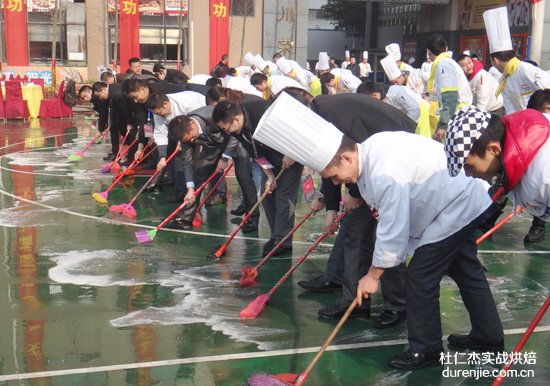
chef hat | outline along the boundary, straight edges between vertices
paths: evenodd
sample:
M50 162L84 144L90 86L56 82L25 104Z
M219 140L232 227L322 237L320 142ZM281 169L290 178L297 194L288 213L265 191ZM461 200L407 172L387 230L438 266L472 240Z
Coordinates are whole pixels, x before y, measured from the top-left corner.
M249 66L252 65L253 65L254 60L254 56L251 52L247 52L244 56L244 60Z
M401 77L402 73L399 69L396 62L394 57L390 55L388 55L380 61L386 75L390 81L397 79L400 75Z
M97 65L97 70L100 76L103 73L108 71L108 69L103 65L99 65L98 67Z
M283 57L280 57L276 62L277 65L279 69L282 74L287 75L291 73L293 68L291 63Z
M327 70L330 68L329 65L329 58L327 52L321 52L319 53L318 62L316 66L316 70Z
M508 22L508 16L507 7L506 6L484 11L483 16L489 42L490 53L500 52L513 50L512 42Z
M343 134L335 126L322 118L307 107L283 91L263 115L258 125L253 137L260 142L276 150L298 162L320 173L330 162L340 147Z
M449 173L452 177L458 175L475 142L483 133L487 129L491 117L490 113L481 110L474 106L470 105L462 108L455 114L448 124L445 135L445 143L444 148L447 158L447 165Z
M368 59L368 51L363 51L362 55L363 59Z
M462 52L464 53L463 54L470 56L471 56L470 51L471 50L466 50Z
M390 44L385 46L385 50L387 54L394 57L394 60L401 60L401 53L399 45L396 43L392 43Z
M263 71L267 65L267 62L265 62L260 54L258 54L254 56L253 63L254 66L261 71Z
M345 53L345 58L349 58L350 57L350 53L349 50L346 50Z

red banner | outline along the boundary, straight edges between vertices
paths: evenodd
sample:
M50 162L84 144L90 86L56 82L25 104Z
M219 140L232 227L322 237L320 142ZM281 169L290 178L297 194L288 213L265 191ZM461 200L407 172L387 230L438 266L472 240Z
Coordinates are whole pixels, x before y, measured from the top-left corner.
M230 0L210 0L210 53L209 57L210 63L210 70L220 61L223 54L228 54L229 48L229 28L230 6Z
M131 57L140 57L139 34L139 23L138 0L120 0L119 5L119 32L120 54L120 62L121 72L127 71L125 70L129 68L128 62Z
M28 45L28 38L26 18L26 13L27 9L26 0L4 0L4 12L6 55L7 64L11 66L28 66L29 62Z

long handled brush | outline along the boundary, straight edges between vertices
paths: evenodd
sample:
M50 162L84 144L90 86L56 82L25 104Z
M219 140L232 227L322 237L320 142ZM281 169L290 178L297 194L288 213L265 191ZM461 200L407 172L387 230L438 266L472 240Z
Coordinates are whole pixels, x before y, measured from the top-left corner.
M97 132L94 136L83 148L83 149L69 156L68 155L68 160L72 162L76 162L81 160L84 156L85 151L92 145L101 137L101 133ZM105 132L103 133L105 133L109 130L105 130Z
M514 217L515 213L513 210L511 213L510 213L498 223L489 230L484 234L477 239L476 242L478 245L489 237L497 230L501 227L513 217ZM523 212L523 208L520 208L518 211Z
M293 229L286 234L265 256L255 267L250 266L246 265L241 268L241 273L242 275L239 284L244 287L248 286L252 286L256 285L256 280L258 275L258 271L285 241L307 220L315 213L313 210L306 214L303 218L299 223L295 225Z
M516 346L513 350L509 358L503 368L499 371L498 376L493 383L492 386L499 386L517 357L513 353L520 353L520 352L533 332L536 327L544 316L550 305L550 295L548 295L545 301L537 313L525 332Z
M252 319L257 317L262 312L271 296L302 263L309 255L330 233L324 232L316 240L297 261L269 291L268 293L259 295L244 309L239 314L242 319ZM340 222L347 212L343 212L335 219L334 223Z
M219 179L212 187L197 207L197 213L202 208L211 196L215 193L217 188L221 183L223 181L227 174L233 166L233 164L230 164L225 170L223 174Z
M135 232L136 239L140 244L144 244L151 243L156 236L157 232L162 228L174 217L189 203L185 200L181 205L176 208L166 219L161 222L158 226L151 230L140 230ZM214 172L199 188L195 190L194 196L195 198L218 173Z
M283 386L292 385L299 386L305 383L310 373L337 334L349 317L357 304L357 299L354 299L338 323L334 328L312 360L306 368L301 374L281 374L277 375L261 374L254 375L248 379L248 386Z
M258 199L257 203L254 205L243 219L235 230L225 242L221 245L215 246L207 257L207 260L219 260L223 255L228 246L233 239L240 230L246 223L253 213L270 193L267 189ZM275 182L281 176L285 169L281 169L275 178Z
M129 203L125 203L116 205L111 205L108 211L115 213L121 213L128 217L137 217L137 211L132 205L146 188L149 184L164 168L160 169L157 169L139 190L132 199ZM177 155L180 150L179 148L176 148L166 160L166 167L171 160Z
M123 153L123 145L125 142L131 130L127 130L126 134L124 135L114 160L113 161L103 165L101 168L101 173L105 174L110 173L111 169L115 163L117 163L119 159L123 156L122 151Z
M131 148L133 146L138 142L137 136L131 143L131 144L122 151L115 159L115 160L101 168L101 173L105 174L109 173L113 171L113 169L118 170L122 169L118 162L120 159L127 155Z
M145 160L156 148L155 146L143 157L138 160L133 160L126 171L120 173L106 190L102 192L97 193L97 192L93 193L92 196L97 202L103 204L107 203L108 197L109 192L119 183L121 179L127 175L127 172L131 170Z

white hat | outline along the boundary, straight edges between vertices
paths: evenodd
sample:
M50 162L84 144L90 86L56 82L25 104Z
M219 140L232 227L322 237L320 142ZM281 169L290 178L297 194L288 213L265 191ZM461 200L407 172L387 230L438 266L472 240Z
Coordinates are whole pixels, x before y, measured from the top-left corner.
M390 44L385 46L385 50L387 54L394 57L394 60L401 60L401 53L399 45L396 43L392 43Z
M508 22L508 17L507 6L488 10L483 13L483 17L489 42L490 53L513 50L512 42Z
M466 55L471 56L470 51L471 50L466 50L462 52L464 53L462 54Z
M316 66L316 70L327 70L330 68L329 65L329 58L327 52L321 52L319 53L318 62Z
M252 65L253 65L254 57L254 56L251 52L247 52L244 56L244 60L249 66Z
M362 55L363 59L368 59L368 51L363 51Z
M293 69L291 63L283 57L280 57L276 62L277 65L279 69L282 74L287 75L291 73Z
M349 50L346 50L345 53L345 58L349 58L350 57L350 53Z
M97 70L98 70L100 76L103 73L108 71L108 70L104 65L101 65L97 66Z
M256 54L258 55L255 55L252 63L255 67L261 71L265 70L264 69L267 65L267 63L265 62L260 54Z
M396 61L394 57L390 55L388 55L380 61L381 64L389 80L392 81L396 79L400 76L402 75L402 73L399 69L397 65Z
M283 91L263 115L258 125L253 138L291 158L297 162L314 170L319 173L330 163L340 146L343 135L334 125L322 118L307 107Z

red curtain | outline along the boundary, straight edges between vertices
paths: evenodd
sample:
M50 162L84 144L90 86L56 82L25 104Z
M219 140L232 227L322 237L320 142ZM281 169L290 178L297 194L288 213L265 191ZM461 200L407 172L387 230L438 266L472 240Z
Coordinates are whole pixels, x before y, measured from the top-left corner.
M119 32L120 54L120 64L121 72L126 71L129 67L128 62L131 57L140 57L139 23L138 0L119 0Z
M27 66L29 63L28 42L28 38L26 18L26 13L27 9L26 0L4 0L4 7L5 33L6 55L7 64L11 66Z
M210 0L210 52L209 56L210 70L220 61L223 54L228 54L229 48L229 28L230 6L230 0Z

